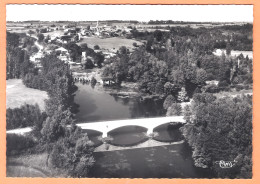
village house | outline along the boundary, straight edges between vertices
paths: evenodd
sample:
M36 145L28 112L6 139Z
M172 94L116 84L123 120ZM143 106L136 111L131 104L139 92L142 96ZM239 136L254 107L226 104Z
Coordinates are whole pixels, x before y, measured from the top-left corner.
M212 81L206 81L206 84L209 85L214 85L218 86L219 82L220 81L214 80L210 80Z
M68 50L62 47L55 49L56 52L60 52L60 55L69 55L69 54Z
M62 35L60 39L63 43L76 42L79 40L79 36L77 35L72 36L70 35L63 35L63 37Z
M42 52L37 52L39 53L34 54L36 55L30 56L30 61L34 63L39 63L42 57L43 59L44 55Z

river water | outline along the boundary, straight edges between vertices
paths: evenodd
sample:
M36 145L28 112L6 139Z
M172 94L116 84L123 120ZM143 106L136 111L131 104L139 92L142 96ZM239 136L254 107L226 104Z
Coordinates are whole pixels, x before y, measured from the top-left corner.
M204 178L213 177L209 170L205 169L201 169L194 166L193 162L191 149L187 143L176 143L184 139L179 129L180 125L173 126L169 124L165 124L153 129L159 134L153 139L163 142L169 142L174 143L171 145L123 150L119 151L99 152L95 152L94 155L96 162L94 166L91 170L90 177L109 178ZM77 122L91 122L122 119L143 117L164 116L165 112L162 106L163 102L159 100L160 101L147 100L141 101L137 98L123 98L116 95L111 95L101 86L97 86L93 88L89 85L85 84L77 83L78 89L75 98L75 102L80 105L79 111L76 115ZM148 138L146 134L146 129L142 127L130 126L118 128L109 132L108 135L113 138L110 144L121 146L131 146L146 141ZM103 133L89 130L84 130L89 136L96 146L102 144L99 138Z
M116 95L112 95L105 91L106 89L99 85L92 88L91 85L79 83L75 83L78 87L78 91L76 92L75 101L79 106L79 113L76 114L76 119L78 123L83 122L92 122L108 120L113 120L134 118L147 117L164 116L165 112L163 109L163 101L161 100L154 101L150 99L142 101L138 98L123 98Z

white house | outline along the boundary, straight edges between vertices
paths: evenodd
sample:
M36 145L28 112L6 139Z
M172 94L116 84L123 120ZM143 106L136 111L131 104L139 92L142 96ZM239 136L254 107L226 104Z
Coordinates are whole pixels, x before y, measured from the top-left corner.
M62 47L59 48L54 51L59 52L61 52L61 55L69 55L69 54L68 50Z

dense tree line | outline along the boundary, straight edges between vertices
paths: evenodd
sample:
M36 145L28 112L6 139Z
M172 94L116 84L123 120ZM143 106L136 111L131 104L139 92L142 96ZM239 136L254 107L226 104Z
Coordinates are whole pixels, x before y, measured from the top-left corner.
M54 52L52 55L47 55L41 59L42 68L41 71L34 71L27 74L23 79L24 84L28 87L42 90L47 91L48 95L50 98L46 100L46 104L45 108L46 112L49 116L53 114L61 105L63 111L68 109L73 113L77 112L77 107L74 103L74 93L76 92L77 88L74 83L68 64L66 64L62 61L58 59Z
M179 98L179 94L182 89L187 93L187 97L192 97L193 93L198 93L202 91L211 92L218 92L222 90L229 90L230 87L242 88L249 88L252 83L252 60L241 55L236 58L224 55L220 57L212 54L215 48L216 40L227 39L220 31L225 28L206 29L206 28L193 29L189 27L172 27L170 32L162 32L158 29L152 33L146 32L136 36L146 40L146 44L138 48L131 54L119 52L117 56L110 59L109 63L113 64L105 68L103 74L106 77L113 77L115 81L119 84L123 81L136 82L139 84L139 90L145 93L161 95L165 96L172 95L177 102L187 101L187 98ZM214 80L219 81L219 86L208 86L205 88L207 80ZM239 26L243 30L250 30L250 26ZM140 34L134 28L133 33ZM229 46L231 47L231 41L227 41ZM235 40L233 35L232 39Z
M217 99L216 97L211 94L205 93L203 94L198 94L194 95L192 105L185 108L185 117L187 122L182 129L183 134L192 148L193 148L193 152L192 156L195 162L195 165L199 167L205 167L213 169L217 176L223 178L228 178L232 177L241 178L251 178L252 174L252 98L249 96L236 97L236 98L229 97ZM232 161L236 162L234 167L227 169L220 168L217 162L222 160L227 161Z
M87 69L92 69L95 65L93 64L95 64L99 67L101 67L103 62L104 62L104 54L103 56L101 52L95 52L91 47L90 49L86 43L79 46L75 43L72 42L65 45L64 46L65 48L69 50L70 56L74 62L78 62L81 63L82 61L82 52L85 52L86 56L93 58L91 59L87 59L87 60L84 64L84 68ZM99 49L99 47L97 44L94 49Z
M18 78L20 78L26 75L33 66L33 64L29 61L29 57L28 53L31 54L35 52L37 52L37 47L36 49L34 45L34 41L32 38L19 34L7 32L6 54L6 75L7 79Z
M238 50L242 51L244 50L248 51L252 51L252 45L253 41L252 36L252 28L253 28L252 24L245 24L243 25L236 25L220 26L209 28L202 27L196 28L192 28L189 26L182 27L178 26L174 27L165 27L170 32L164 32L157 30L153 32L144 31L139 31L135 28L131 31L132 35L129 37L142 40L147 40L148 46L151 41L153 42L151 38L156 34L158 35L158 33L163 35L163 39L184 37L192 39L199 39L204 41L199 43L203 45L205 49L208 48L213 51L212 49L226 49L229 45L232 50Z
M26 106L22 109L8 110L10 111L8 115L11 127L13 124L23 126L33 126L33 133L26 138L22 138L20 142L24 142L24 147L16 147L13 145L18 136L9 136L8 140L8 154L16 153L22 150L26 152L39 152L43 151L48 153L48 157L46 161L48 167L58 168L69 176L78 177L86 177L90 168L94 165L94 159L92 155L93 149L93 143L88 138L87 134L82 132L80 128L75 125L74 115L77 111L77 106L74 102L74 98L77 88L74 83L68 64L58 59L55 53L53 53L42 58L41 61L42 68L40 70L36 69L32 69L23 77L23 81L26 86L47 91L48 97L49 97L45 102L45 107L46 115L41 119L38 111L30 106ZM17 116L21 111L24 115L17 119Z
M93 153L94 149L93 144L89 139L86 133L83 133L79 127L73 126L67 130L65 128L64 134L64 138L60 139L58 139L58 141L53 144L53 148L50 152L49 161L52 165L53 166L60 169L64 169L65 167L65 171L69 176L81 178L79 177L87 177L90 170L93 165L94 165L95 161L93 155Z
M40 110L39 106L36 104L37 105L32 105L26 104L22 106L21 107L12 109L8 108L6 112L6 129L13 129L17 128L30 127L38 125L38 124L41 125L46 118L46 114Z

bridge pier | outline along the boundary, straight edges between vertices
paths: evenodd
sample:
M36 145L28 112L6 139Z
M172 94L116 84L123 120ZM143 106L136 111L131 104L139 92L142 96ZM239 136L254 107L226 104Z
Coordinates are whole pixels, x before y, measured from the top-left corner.
M108 136L108 132L107 131L103 131L102 134L102 138L104 138Z
M149 127L147 130L147 135L149 135L153 133L153 127Z

